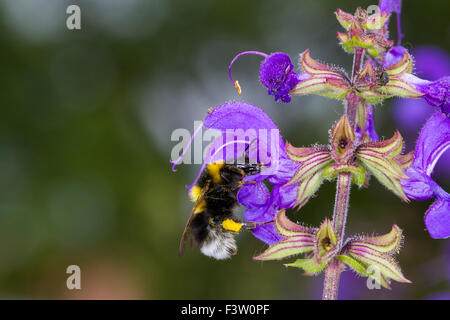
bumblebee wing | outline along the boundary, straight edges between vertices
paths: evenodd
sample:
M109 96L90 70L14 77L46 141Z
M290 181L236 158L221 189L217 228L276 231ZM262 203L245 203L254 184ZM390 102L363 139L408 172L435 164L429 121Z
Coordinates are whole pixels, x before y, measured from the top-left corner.
M189 232L190 226L194 217L195 217L195 211L200 203L202 202L206 193L209 189L209 183L210 185L209 181L203 189L201 194L196 201L190 214L187 222L182 235L180 242L179 251L179 256L183 256L185 244L188 237L190 233ZM193 247L192 237L191 239L191 247Z

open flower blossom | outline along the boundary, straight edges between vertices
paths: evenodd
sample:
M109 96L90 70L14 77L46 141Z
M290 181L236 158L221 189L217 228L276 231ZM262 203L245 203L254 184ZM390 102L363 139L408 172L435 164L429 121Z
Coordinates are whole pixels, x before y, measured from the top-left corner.
M231 74L231 70L234 63L238 58L244 55L251 54L259 55L265 57L261 64L259 73L261 82L268 90L268 94L274 96L275 101L281 100L283 102L287 103L291 101L290 91L300 82L310 76L307 74L299 74L294 71L294 66L291 61L290 57L286 54L281 52L276 52L269 55L258 51L247 51L241 53L234 57L229 66L229 77L234 84L240 95L241 93L241 88L238 81L233 81Z
M441 112L450 117L450 77L448 76L442 78L435 81L430 81L422 79L406 71L400 78L401 83L403 86L407 85L411 86L422 95L419 95L424 98L431 106L441 107ZM385 58L384 67L388 69L397 64L401 63L402 59L410 59L412 64L411 57L406 49L401 46L395 46L386 54Z
M435 81L430 81L418 78L410 73L404 76L403 79L415 88L430 105L441 108L442 113L450 117L450 76L445 76ZM395 12L397 16L398 46L392 47L385 55L383 59L383 66L388 67L400 61L404 55L409 51L400 45L403 35L401 32L401 24L400 17L402 5L401 0L380 0L379 7L381 12L388 14ZM439 63L439 61L433 61L433 63ZM430 55L429 59L433 59Z
M450 148L450 120L439 112L437 112L430 117L421 131L416 146L413 165L405 173L411 178L402 181L403 191L411 198L417 200L426 200L434 197L436 200L427 211L425 215L425 224L432 238L448 238L450 235L450 195L439 186L431 177L434 167L441 156L446 150Z
M402 0L380 0L379 4L379 8L381 12L384 12L388 14L396 13L397 19L397 30L398 36L397 41L400 45L403 35L401 29L401 17L400 17L402 6Z
M392 113L396 121L408 136L406 140L410 137L416 140L421 127L423 126L424 120L430 117L434 113L435 109L431 108L426 95L423 99L396 99L393 103ZM416 72L423 78L429 79L433 81L440 79L450 74L450 55L444 50L436 46L424 45L413 48L412 55L414 56ZM448 114L442 110L443 113ZM448 171L450 172L450 167Z
M220 130L221 134L212 142L207 150L204 162L195 180L188 190L194 186L204 168L210 163L221 161L234 161L241 157L244 151L248 147L248 159L263 164L264 168L261 173L245 177L244 184L238 192L238 202L247 208L243 217L248 221L263 223L273 221L279 208L291 208L295 202L298 185L284 186L292 177L299 165L289 159L285 151L285 145L277 127L265 112L259 108L250 104L242 102L229 102L211 109L203 122L204 128ZM273 222L257 226L252 231L255 237L268 244L275 243L281 239L274 229ZM274 187L270 193L263 180L267 181Z

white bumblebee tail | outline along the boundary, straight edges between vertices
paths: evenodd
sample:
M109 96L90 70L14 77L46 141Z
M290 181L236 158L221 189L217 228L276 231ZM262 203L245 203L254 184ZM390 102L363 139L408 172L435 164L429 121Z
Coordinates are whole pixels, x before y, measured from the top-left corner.
M210 257L220 260L231 258L231 256L236 254L237 250L236 242L232 234L220 232L212 227L209 233L208 238L202 245L200 249L203 254Z

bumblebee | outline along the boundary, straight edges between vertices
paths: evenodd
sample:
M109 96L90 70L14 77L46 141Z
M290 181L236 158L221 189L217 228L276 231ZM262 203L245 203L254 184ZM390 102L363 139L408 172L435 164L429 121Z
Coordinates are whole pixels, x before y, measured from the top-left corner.
M193 239L200 249L201 252L207 256L220 260L229 258L237 253L237 248L234 236L242 230L255 228L257 224L250 222L242 222L235 216L234 211L238 204L237 197L237 193L244 183L242 180L245 176L260 173L262 165L258 164L251 164L246 162L241 164L228 164L222 161L207 164L197 182L190 190L190 198L195 203L184 230L180 243L180 256L183 255L186 239L191 235L191 244Z

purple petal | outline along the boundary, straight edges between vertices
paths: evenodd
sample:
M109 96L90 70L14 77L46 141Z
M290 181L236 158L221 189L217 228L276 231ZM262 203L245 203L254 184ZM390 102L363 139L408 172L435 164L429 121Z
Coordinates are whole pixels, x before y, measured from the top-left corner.
M267 170L267 174L275 174L279 166L279 160L285 153L285 148L284 143L278 129L266 113L257 107L243 102L230 102L219 106L210 111L203 123L204 127L222 131L222 135L213 142L207 151L207 155L205 159L206 164L220 160L231 161L243 156L245 149L250 145L248 152L249 160L261 162L267 167L262 174Z
M297 196L298 190L298 185L300 184L295 184L293 185L280 187L279 192L278 203L277 203L280 208L286 208L284 209L292 208L295 204Z
M267 199L265 192L263 189L259 191L262 198L258 199L256 193L253 197L249 194L247 198L243 200L250 205L244 213L245 220L256 222L267 222L275 219L276 214L278 209L277 205L279 193L279 186L275 186L270 194L270 197ZM260 205L264 200L265 200L264 205Z
M277 174L272 175L268 177L268 181L273 185L283 185L285 184L292 179L293 176L300 166L300 164L289 159L285 153L280 157L279 167L276 173Z
M380 0L379 3L380 12L381 11L387 12L389 13L394 12L398 14L402 13L401 12L401 0Z
M424 98L430 105L435 106L441 107L444 114L449 115L450 113L450 76L448 76L428 84L420 87L419 91L425 94Z
M272 245L284 239L277 233L273 223L269 223L271 224L260 225L262 226L257 226L256 228L252 229L253 235L258 239L264 242L269 245Z
M265 112L259 108L250 104L243 102L228 102L213 109L204 120L204 126L208 128L219 129L217 130L225 131L228 129L241 129L245 130L250 129L277 129L276 126Z
M401 180L401 184L406 195L410 198L417 200L426 200L430 198L434 195L433 191L430 185L430 178L423 173L418 172L417 170L412 167L405 172L409 179Z
M402 59L404 55L407 51L405 47L399 46L393 46L390 51L385 54L384 59L383 65L385 68L390 66L398 62Z
M425 224L429 232L431 237L435 239L444 239L450 237L450 201L442 199L435 202L428 210L425 216Z
M414 49L412 53L415 59L415 69L417 73L420 77L425 78L432 80L436 80L449 74L450 74L450 57L447 52L437 47L431 46L421 46Z
M251 210L256 210L267 205L270 198L270 194L267 188L263 182L256 182L256 184L249 184L251 183L246 184L239 190L238 195L238 200L240 204Z
M288 73L294 70L294 66L291 61L290 57L286 54L281 52L277 52L270 55L261 63L260 72L260 80L264 86L270 89L276 89L286 82L285 78Z
M413 165L419 172L423 172L430 176L431 176L435 165L441 156L450 146L450 119L438 112L435 112L427 121L421 131L416 145L415 158Z
M289 92L307 75L300 75L294 72L294 66L291 61L290 57L286 54L281 52L277 52L270 55L261 63L260 72L260 81L268 90L269 95L275 95L275 101L280 99L284 102L290 102L291 98Z
M374 108L372 104L368 105L367 122L366 127L366 131L369 137L372 141L378 141L379 139L378 135L375 130L374 123Z

